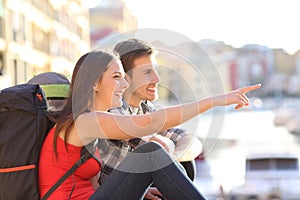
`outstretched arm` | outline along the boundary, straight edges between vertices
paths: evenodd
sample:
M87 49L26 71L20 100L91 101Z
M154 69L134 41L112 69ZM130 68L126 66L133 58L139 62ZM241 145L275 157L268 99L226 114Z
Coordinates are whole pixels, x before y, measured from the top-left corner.
M256 85L248 86L231 91L224 94L210 97L197 101L167 108L159 110L155 112L151 113L151 123L161 126L161 130L165 130L171 127L174 127L214 107L221 106L236 105L235 108L237 110L245 106L249 106L249 100L245 93L255 90L262 86L258 84Z
M127 115L121 115L104 112L92 112L83 114L75 121L76 127L80 137L87 138L93 138L98 137L98 138L121 139L127 139L144 136L171 128L183 123L192 118L214 107L219 106L235 105L236 110L249 105L249 100L245 94L261 87L261 84L256 85L248 86L231 91L224 94L210 97L189 103L179 105L165 108L148 114L131 116Z

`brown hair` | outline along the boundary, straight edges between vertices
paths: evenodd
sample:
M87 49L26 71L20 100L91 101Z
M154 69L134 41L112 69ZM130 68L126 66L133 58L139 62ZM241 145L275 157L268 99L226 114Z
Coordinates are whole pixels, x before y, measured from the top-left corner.
M114 52L119 55L121 61L125 72L129 72L134 66L133 65L134 60L142 56L149 56L155 53L156 52L154 48L151 44L141 40L135 39L130 39L118 43L114 48Z
M93 94L93 87L95 83L101 80L103 74L106 70L108 66L113 60L117 59L113 54L101 51L95 51L87 53L80 58L77 62L74 68L68 96L67 101L58 119L56 126L56 130L54 136L54 142L53 144L55 155L57 155L57 148L56 150L57 143L57 139L60 131L64 130L65 132L64 138L65 146L72 126L74 124L74 120L81 114L88 111L90 105L92 100Z

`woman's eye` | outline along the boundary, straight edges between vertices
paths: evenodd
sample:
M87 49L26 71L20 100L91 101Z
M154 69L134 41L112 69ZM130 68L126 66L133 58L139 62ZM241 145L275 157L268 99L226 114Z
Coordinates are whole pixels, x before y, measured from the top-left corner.
M118 75L113 76L114 79L120 79L120 76Z

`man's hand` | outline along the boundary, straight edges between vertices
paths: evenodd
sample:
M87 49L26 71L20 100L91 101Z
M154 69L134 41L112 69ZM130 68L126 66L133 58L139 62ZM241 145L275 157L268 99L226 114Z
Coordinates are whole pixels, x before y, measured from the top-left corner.
M159 190L155 187L150 187L147 192L144 198L144 199L151 200L161 200L161 198L159 198L164 196L158 191Z
M165 150L171 155L173 155L174 154L175 146L172 140L168 138L161 135L156 134L150 138L149 141L156 142L162 145Z

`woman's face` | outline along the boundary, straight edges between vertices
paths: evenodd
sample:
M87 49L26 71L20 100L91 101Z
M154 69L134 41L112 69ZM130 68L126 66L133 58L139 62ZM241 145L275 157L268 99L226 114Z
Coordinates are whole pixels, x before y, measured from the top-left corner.
M94 89L96 95L95 96L95 109L105 111L109 109L114 107L118 107L122 105L122 98L124 90L128 87L128 84L124 78L125 74L125 73L122 66L120 60L116 60L111 62L108 66L106 70L103 74L102 78L99 82L95 84Z

